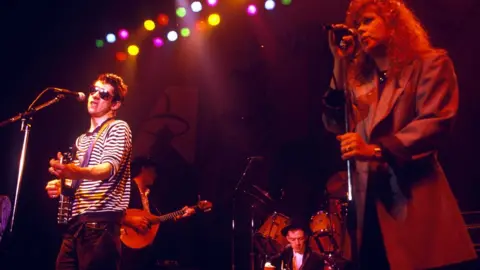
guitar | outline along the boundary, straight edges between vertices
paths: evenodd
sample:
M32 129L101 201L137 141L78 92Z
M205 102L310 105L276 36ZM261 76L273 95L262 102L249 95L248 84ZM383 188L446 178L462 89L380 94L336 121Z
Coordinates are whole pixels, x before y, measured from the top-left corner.
M73 186L73 181L69 179L60 179L61 187L61 193L59 197L59 203L57 215L57 224L62 225L66 225L71 217L73 200L74 196L75 190ZM65 164L71 163L75 154L71 146L69 152L65 152L60 160L60 163Z
M121 241L128 247L134 249L140 249L150 245L153 241L159 228L160 223L175 219L176 218L182 216L185 212L185 210L179 210L174 212L159 216L153 215L144 210L138 209L126 209L126 215L137 216L143 216L147 217L150 221L152 225L148 231L141 233L136 231L135 229L125 225L122 225L121 230ZM197 212L199 211L206 212L210 211L212 207L212 203L208 201L201 201L195 206L191 207Z

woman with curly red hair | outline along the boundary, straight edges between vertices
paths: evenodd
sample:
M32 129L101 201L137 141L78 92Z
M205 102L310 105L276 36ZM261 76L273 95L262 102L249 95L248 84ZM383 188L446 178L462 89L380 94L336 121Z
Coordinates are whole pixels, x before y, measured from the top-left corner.
M352 0L348 10L345 25L334 25L334 31L329 32L330 47L334 58L334 65L332 81L324 99L325 107L323 118L326 129L338 135L342 159L354 161L355 169L352 194L356 205L358 260L361 269L397 269L401 270L420 269L463 269L465 262L473 262L477 257L456 201L437 157L439 146L445 139L450 131L458 110L458 84L453 64L446 51L432 47L426 32L419 21L408 7L400 0ZM344 130L344 104L351 108L349 118L350 130ZM351 29L352 35L339 37L337 29Z

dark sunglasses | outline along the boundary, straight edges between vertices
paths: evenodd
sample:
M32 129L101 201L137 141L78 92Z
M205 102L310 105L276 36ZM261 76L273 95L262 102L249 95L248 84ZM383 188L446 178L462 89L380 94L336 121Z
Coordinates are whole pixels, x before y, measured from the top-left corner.
M104 100L108 100L108 99L113 96L107 91L109 90L104 89L99 87L91 86L89 90L89 94L92 95L93 95L98 92L99 92L99 96Z

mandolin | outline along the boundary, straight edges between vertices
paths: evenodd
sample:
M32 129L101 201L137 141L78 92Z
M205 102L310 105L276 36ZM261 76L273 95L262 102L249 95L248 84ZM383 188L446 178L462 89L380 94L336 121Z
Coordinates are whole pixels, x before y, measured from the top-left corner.
M182 209L174 212L159 216L153 215L144 210L140 209L126 209L126 215L135 216L144 216L148 218L151 223L151 227L147 231L142 233L138 232L133 228L126 225L122 225L121 230L121 241L128 247L134 249L140 249L145 247L151 244L155 238L157 232L159 228L160 223L176 219L176 218L181 216L186 212ZM210 211L212 207L212 203L204 200L199 202L196 206L190 207L194 209L196 214L198 211L205 212Z

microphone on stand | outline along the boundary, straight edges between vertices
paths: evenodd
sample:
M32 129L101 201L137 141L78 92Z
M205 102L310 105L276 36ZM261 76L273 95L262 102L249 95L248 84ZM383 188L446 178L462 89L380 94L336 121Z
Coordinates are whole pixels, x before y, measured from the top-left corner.
M359 269L359 264L358 260L359 256L358 250L356 233L357 229L356 218L356 203L353 197L353 179L352 181L353 169L352 160L346 160L347 170L347 186L348 190L347 195L347 211L344 211L343 217L346 223L347 232L350 237L350 245L352 269ZM333 31L335 42L340 49L347 51L353 46L352 54L353 58L355 58L360 45L358 40L359 34L355 29L351 29L344 25L324 25L322 29L329 31ZM352 115L351 108L352 101L350 100L351 96L347 92L349 87L344 79L343 85L338 87L343 87L344 97L345 97L344 116L344 128L347 132L351 130L350 116ZM343 68L343 74L344 78L347 78L347 68ZM344 38L346 37L352 37L350 38Z
M81 102L85 101L86 97L84 93L80 92L77 92L65 89L52 87L49 89L52 89L54 92L66 95L74 96L80 102Z
M349 28L345 26L335 26L331 24L326 24L328 25L323 25L323 29L329 31L334 31L335 34L351 35L353 36L357 35L357 33L355 29Z
M356 30L343 25L337 26L329 24L330 25L323 25L323 29L327 31L333 31L336 45L342 48L342 49L346 49L346 47L351 46L351 45L356 46L356 42L355 40L358 35ZM353 41L346 42L342 39L347 36L351 36L353 37Z

